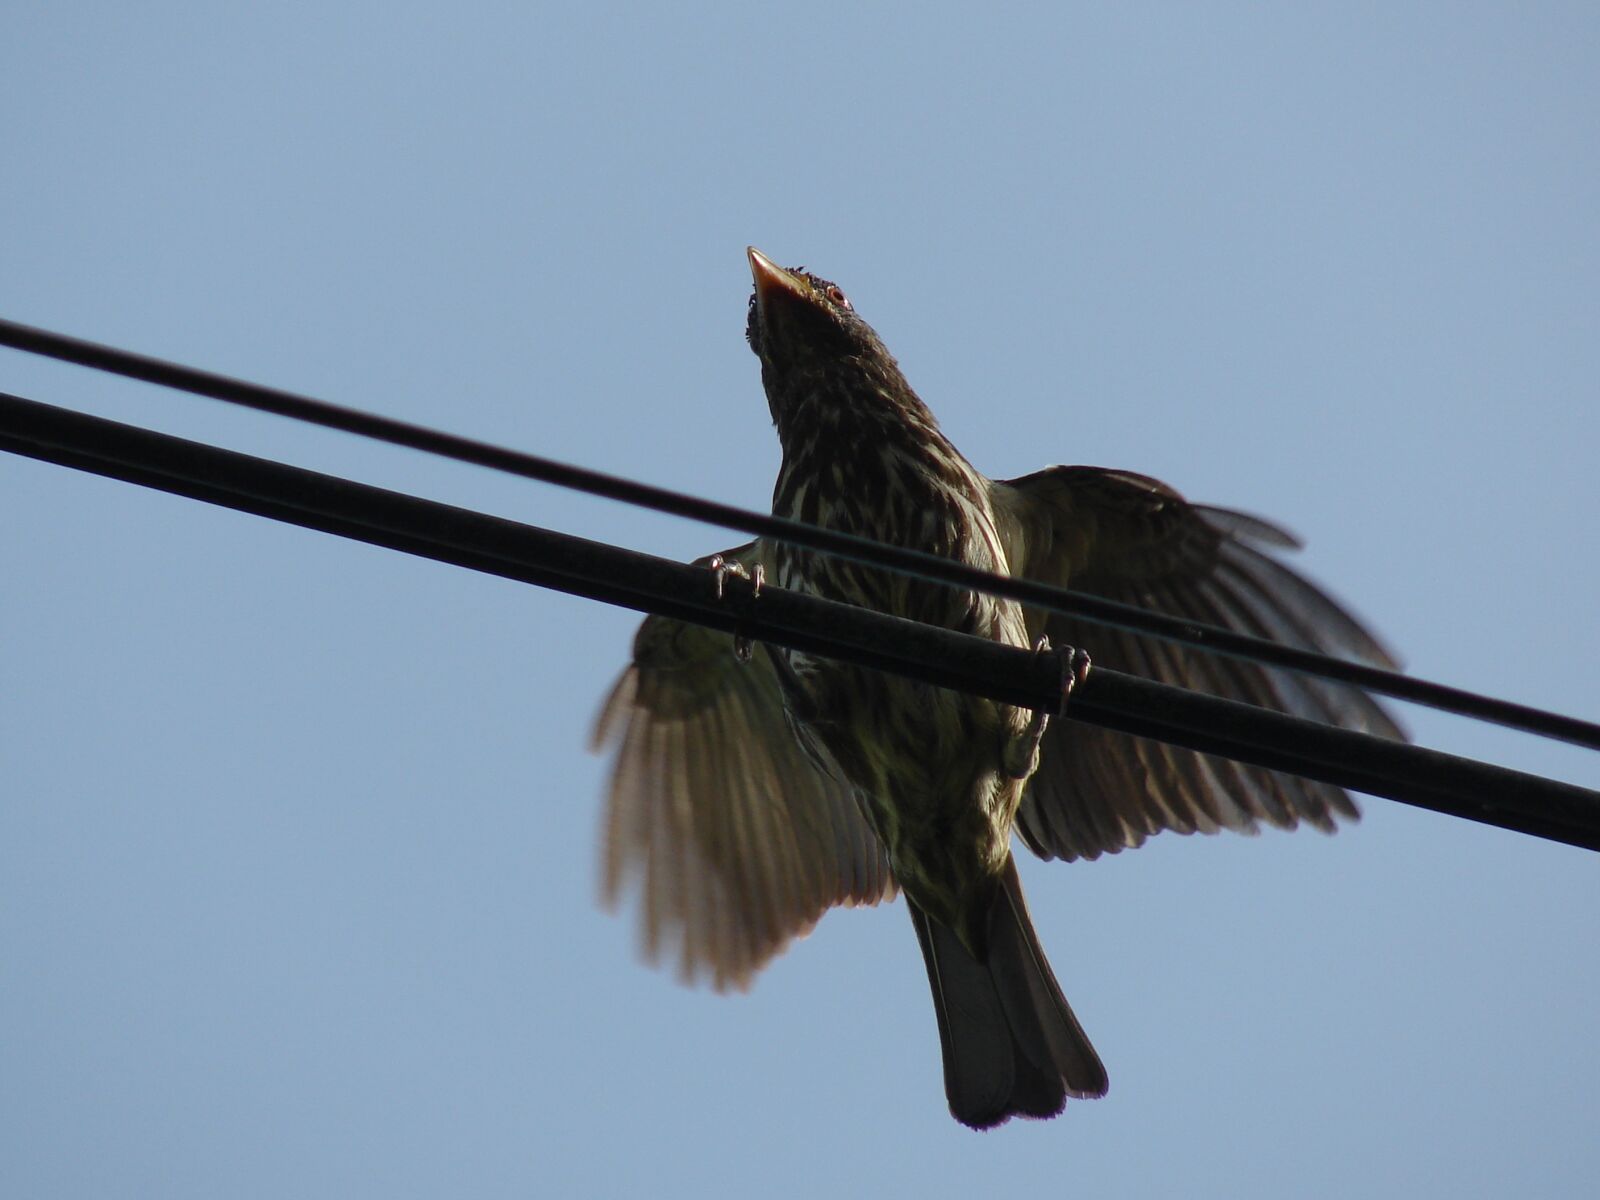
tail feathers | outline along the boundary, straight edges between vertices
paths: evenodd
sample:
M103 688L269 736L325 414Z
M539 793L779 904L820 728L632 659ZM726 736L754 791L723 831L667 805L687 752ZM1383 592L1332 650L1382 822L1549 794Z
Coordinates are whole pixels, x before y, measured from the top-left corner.
M935 921L913 903L909 905L929 973L942 1044L947 1098L955 1119L974 1128L994 1127L1013 1116L1052 1117L1062 1112L1067 1097L1090 1098L1106 1094L1108 1083L1105 1070L1065 999L1038 942L1025 904L1014 862L1009 864L990 911L987 961L974 958L951 929Z

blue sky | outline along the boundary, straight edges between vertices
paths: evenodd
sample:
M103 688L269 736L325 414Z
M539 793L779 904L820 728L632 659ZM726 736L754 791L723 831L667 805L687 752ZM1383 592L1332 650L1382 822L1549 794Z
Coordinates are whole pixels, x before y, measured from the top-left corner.
M1268 514L1306 536L1301 565L1362 611L1419 674L1596 719L1600 261L1600 21L1590 5L1065 6L986 13L924 5L772 12L749 3L646 14L624 7L26 5L0 21L0 314L756 508L766 504L778 453L743 330L747 243L840 280L969 458L1000 477L1063 461L1140 469L1197 498ZM1022 863L1040 933L1113 1078L1109 1099L979 1137L945 1114L932 1005L901 907L833 914L739 998L686 990L634 960L632 924L595 908L600 762L583 749L592 712L627 654L631 614L5 456L0 461L0 1193L62 1196L796 1195L1063 1189L1106 1195L1575 1195L1600 1172L1596 862L1586 853L1373 800L1345 833L1176 839L1091 865ZM0 351L0 389L682 559L733 543L736 536ZM1407 717L1425 743L1599 786L1595 756L1421 712Z

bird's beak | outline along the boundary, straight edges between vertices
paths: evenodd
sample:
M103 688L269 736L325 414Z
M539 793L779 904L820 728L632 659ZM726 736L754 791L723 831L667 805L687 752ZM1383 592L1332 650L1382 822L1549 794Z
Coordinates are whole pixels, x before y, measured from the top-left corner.
M752 245L746 249L754 281L757 304L762 310L767 310L775 300L787 299L798 300L809 300L810 294L805 282L795 274L779 266Z

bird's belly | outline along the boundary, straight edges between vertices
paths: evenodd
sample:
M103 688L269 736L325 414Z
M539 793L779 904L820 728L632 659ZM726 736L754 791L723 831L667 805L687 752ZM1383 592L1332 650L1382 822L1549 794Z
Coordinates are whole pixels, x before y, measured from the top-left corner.
M799 741L854 787L869 814L902 889L934 917L954 926L1004 869L1022 783L1004 772L1005 748L1025 730L1030 714L991 700L787 650L786 708ZM836 529L918 548L1000 574L1009 571L981 485L924 492L890 489L864 505L848 491L834 496L815 482L780 484L779 493L812 498L813 506L786 512ZM775 549L775 572L779 586L1008 644L1029 644L1020 605L780 544Z
M803 700L789 705L791 723L802 747L854 786L886 851L900 886L926 910L949 922L1003 870L1022 784L1002 771L1003 748L1026 726L1027 714L997 702L791 651L792 686L804 688Z

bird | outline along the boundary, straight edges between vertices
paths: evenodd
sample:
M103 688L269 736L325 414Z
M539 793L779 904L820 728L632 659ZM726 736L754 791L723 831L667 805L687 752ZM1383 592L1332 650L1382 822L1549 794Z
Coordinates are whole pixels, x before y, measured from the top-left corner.
M797 651L762 644L757 653L727 634L653 615L638 628L629 663L599 711L592 746L613 753L603 820L601 897L610 906L637 885L644 957L676 956L680 977L724 991L748 989L759 970L832 907L874 904L904 895L929 976L950 1114L972 1129L1061 1114L1068 1100L1105 1096L1109 1079L1040 946L1018 878L1014 839L1043 859L1087 860L1141 845L1150 835L1309 825L1327 832L1360 813L1342 789L1031 711ZM1279 559L1300 543L1276 524L1242 512L1190 503L1172 487L1134 471L1058 465L1009 481L986 478L951 443L881 340L836 283L748 248L753 284L745 327L783 454L771 505L775 515L947 557L986 571L1060 585L1328 654L1393 668L1395 657L1340 604ZM1174 645L761 538L698 561L780 586L1020 647L1076 652L1094 664L1393 739L1404 737L1391 716L1364 691Z

